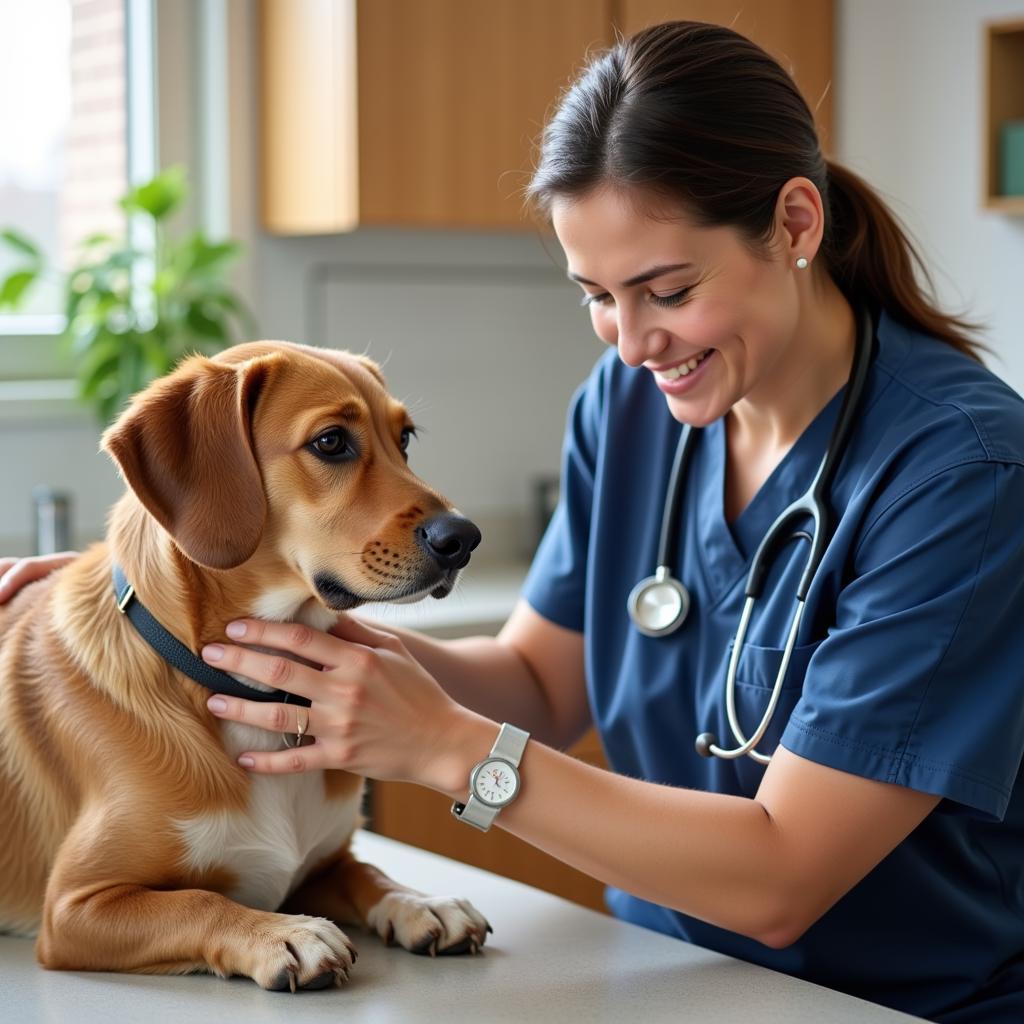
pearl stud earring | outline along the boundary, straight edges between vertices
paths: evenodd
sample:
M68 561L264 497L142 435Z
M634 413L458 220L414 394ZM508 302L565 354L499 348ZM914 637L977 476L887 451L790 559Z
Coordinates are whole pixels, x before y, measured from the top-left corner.
M800 269L805 269L808 265L808 261L806 257L801 256L797 258L796 263L796 267Z

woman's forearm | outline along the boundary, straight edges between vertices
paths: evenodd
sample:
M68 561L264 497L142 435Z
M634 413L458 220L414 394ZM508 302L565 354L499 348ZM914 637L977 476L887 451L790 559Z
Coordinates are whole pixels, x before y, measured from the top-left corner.
M637 896L769 944L790 930L792 913L786 902L777 831L765 808L753 799L662 786L606 772L531 740L521 762L522 790L520 797L500 813L495 824L606 884L617 886ZM470 768L488 753L496 734L495 722L468 720L458 756L446 763L443 791L454 800L466 800Z
M439 640L417 632L387 624L384 628L398 636L412 655L431 673L455 701L491 720L511 722L545 742L559 748L571 741L555 734L552 729L553 717L542 687L526 663L513 648L490 636L469 637L450 640Z

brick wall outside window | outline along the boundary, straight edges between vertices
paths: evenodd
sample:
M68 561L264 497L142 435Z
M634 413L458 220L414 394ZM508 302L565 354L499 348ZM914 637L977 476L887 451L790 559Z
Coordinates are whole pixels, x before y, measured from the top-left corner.
M71 84L71 117L67 142L66 177L59 204L59 244L61 265L70 265L76 245L87 235L101 231L121 235L125 222L116 201L126 190L126 101L124 0L70 0L72 10L70 60Z
M116 201L126 190L126 119L125 0L19 0L0 11L0 228L11 227L25 234L45 251L49 263L64 271L74 263L80 241L99 231L122 237L126 220ZM38 282L18 312L38 314L63 312L63 283L48 278ZM23 257L0 245L0 280L21 263Z

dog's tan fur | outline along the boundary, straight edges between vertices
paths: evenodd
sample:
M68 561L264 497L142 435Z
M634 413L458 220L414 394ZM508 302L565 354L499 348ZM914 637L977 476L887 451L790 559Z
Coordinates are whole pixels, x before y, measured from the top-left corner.
M111 511L107 539L53 575L26 588L0 610L0 805L5 834L0 845L0 930L38 936L37 953L44 967L169 973L201 970L248 975L267 988L316 986L346 977L353 956L348 938L332 922L358 922L410 948L474 949L483 943L486 923L465 901L431 899L398 885L348 852L364 783L345 772L252 778L234 763L242 748L280 748L280 737L215 720L204 706L210 692L170 667L151 650L116 607L111 580L111 560L119 562L143 603L193 651L223 638L226 622L274 607L280 615L326 628L335 616L311 583L315 572L328 571L364 600L386 600L432 584L435 569L413 536L414 527L451 507L409 470L398 442L408 414L386 391L379 369L363 357L280 342L239 345L212 359L196 356L139 395L103 439L130 487ZM359 460L341 467L318 460L305 446L330 426L345 426L359 442ZM264 867L287 905L246 906L231 897L253 889L238 868ZM216 848L217 837L244 834L246 851ZM278 821L293 804L306 812L303 820Z

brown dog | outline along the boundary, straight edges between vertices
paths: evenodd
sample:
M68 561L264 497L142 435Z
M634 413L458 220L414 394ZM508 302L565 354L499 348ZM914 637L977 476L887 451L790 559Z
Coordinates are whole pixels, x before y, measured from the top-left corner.
M474 952L484 943L487 923L467 901L430 898L399 885L351 855L348 843L358 824L363 779L341 771L293 776L249 776L234 763L242 749L280 749L281 737L238 724L217 722L204 706L210 692L157 656L119 610L110 573L119 563L143 605L193 652L223 637L226 622L246 616L299 621L326 629L340 611L363 602L448 594L480 534L409 470L404 451L412 426L403 407L387 394L379 368L363 357L280 342L236 345L213 359L195 356L141 393L102 439L130 488L112 510L107 538L60 571L22 590L0 616L0 930L38 936L37 955L45 968L249 976L267 989L322 987L346 979L355 951L335 922L358 922L415 952Z

